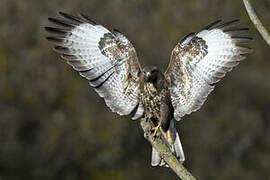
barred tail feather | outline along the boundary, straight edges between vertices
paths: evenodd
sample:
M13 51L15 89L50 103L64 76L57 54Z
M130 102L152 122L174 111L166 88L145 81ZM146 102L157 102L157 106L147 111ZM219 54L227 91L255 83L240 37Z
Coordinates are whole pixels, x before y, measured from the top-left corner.
M174 125L174 120L171 120L169 130L165 133L164 134L166 141L167 139L167 144L169 145L171 150L176 156L181 163L183 163L185 159L185 158L182 146L178 132ZM160 156L157 150L153 147L152 148L152 156L151 165L154 166L163 166L168 167L168 166L165 162Z
M158 166L161 162L161 157L160 157L158 152L153 146L152 148L152 156L151 165L154 166Z
M176 136L176 138L174 142L174 148L176 156L179 160L179 161L183 163L185 161L185 157L184 153L180 139L179 135L175 127L174 129Z

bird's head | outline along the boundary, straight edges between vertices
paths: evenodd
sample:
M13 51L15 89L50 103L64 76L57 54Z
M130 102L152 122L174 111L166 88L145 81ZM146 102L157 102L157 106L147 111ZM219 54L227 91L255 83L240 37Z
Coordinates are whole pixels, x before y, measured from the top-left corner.
M143 68L143 74L145 83L146 82L151 82L153 83L157 81L160 71L156 68L158 67L152 66L147 66Z

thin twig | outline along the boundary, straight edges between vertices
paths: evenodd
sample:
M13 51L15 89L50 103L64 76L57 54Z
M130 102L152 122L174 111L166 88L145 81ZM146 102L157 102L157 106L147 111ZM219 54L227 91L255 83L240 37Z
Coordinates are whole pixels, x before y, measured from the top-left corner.
M270 47L270 37L269 33L263 25L256 14L254 9L251 4L249 0L243 0L245 7L248 13L251 20L255 26L258 31L259 31L263 38L267 43Z
M179 177L183 180L195 180L195 179L192 175L179 161L173 154L170 149L165 142L162 133L158 133L160 134L158 136L154 136L154 134L151 130L153 126L151 122L152 121L141 120L141 125L144 131L144 136L152 145L159 153L160 156L169 166L177 175Z

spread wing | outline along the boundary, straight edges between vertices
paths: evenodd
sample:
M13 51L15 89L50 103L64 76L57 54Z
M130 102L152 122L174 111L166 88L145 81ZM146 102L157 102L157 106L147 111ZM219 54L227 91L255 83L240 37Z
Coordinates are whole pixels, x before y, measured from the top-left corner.
M97 24L86 16L81 14L76 17L60 12L59 14L64 18L61 20L49 17L49 20L60 27L57 28L49 27L44 28L55 36L47 37L47 39L56 45L54 49L61 54L61 57L65 59L81 76L87 79L89 83L102 98L104 98L106 105L114 112L116 112L121 115L126 115L132 112L138 105L139 101L138 97L139 93L139 76L141 69L137 57L135 49L126 37L117 30L110 31L102 26Z
M205 28L200 32L196 34L192 33L187 36L180 42L176 46L172 51L170 63L165 73L165 75L170 84L170 91L172 103L175 109L174 114L176 120L180 120L183 116L199 109L205 101L210 92L214 89L216 83L228 72L232 70L232 68L239 64L240 61L246 58L245 55L251 53L251 49L239 46L241 44L250 42L251 38L238 36L248 32L248 29L227 30L236 24L240 21L236 20L221 25L221 21L214 22Z

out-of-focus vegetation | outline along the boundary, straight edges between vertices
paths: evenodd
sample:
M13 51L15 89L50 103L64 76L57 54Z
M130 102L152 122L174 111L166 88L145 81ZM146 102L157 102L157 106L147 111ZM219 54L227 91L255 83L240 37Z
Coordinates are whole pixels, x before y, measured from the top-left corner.
M0 180L12 179L59 180L98 180L113 179L117 180L160 179L176 179L175 175L168 168L150 167L151 147L143 137L138 121L131 121L129 117L119 117L115 114L111 113L104 103L82 78L67 65L51 50L52 46L44 38L47 34L42 27L49 25L47 18L56 15L59 10L71 13L83 12L107 27L120 29L133 43L137 50L141 65L156 64L164 70L169 60L170 52L179 39L190 32L198 30L209 23L218 19L231 20L237 18L242 20L242 27L251 27L251 35L255 40L251 46L255 51L219 83L201 110L186 117L177 124L180 132L186 155L185 166L199 179L247 179L270 179L270 94L270 55L269 48L259 35L249 20L241 1L229 0L225 1L219 0L132 0L126 1L122 0L46 1L30 0L26 1L0 0L0 7L0 160ZM266 27L270 28L270 0L261 0L252 2Z

